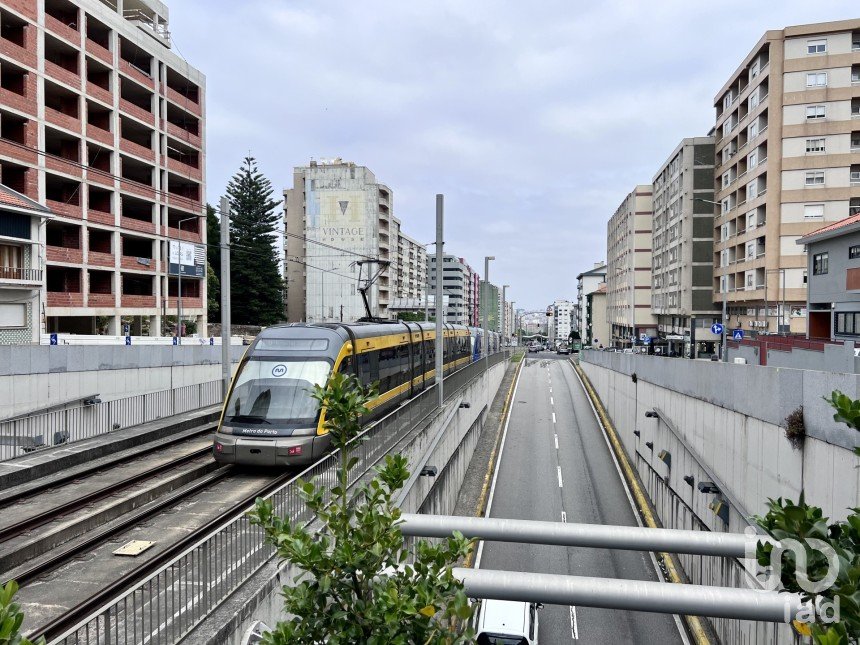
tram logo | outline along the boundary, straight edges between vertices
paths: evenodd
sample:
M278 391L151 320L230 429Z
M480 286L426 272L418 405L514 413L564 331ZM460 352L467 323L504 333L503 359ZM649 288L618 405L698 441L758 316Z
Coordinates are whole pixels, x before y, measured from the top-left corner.
M283 364L279 364L274 366L272 370L272 375L277 378L283 377L286 374L287 370L286 366Z

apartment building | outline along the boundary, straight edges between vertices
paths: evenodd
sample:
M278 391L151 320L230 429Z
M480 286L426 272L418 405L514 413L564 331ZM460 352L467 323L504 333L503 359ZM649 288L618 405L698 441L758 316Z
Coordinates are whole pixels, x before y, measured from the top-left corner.
M366 315L359 289L359 277L363 286L368 276L377 276L366 293L373 317L390 317L389 307L403 269L400 264L400 222L393 214L393 193L389 187L377 181L374 173L364 166L335 158L312 161L308 165L294 168L293 187L285 190L285 241L287 300L287 320L313 322L354 321ZM404 276L410 275L407 265ZM407 261L409 254L404 243Z
M605 283L588 293L585 298L586 315L589 321L583 337L583 347L601 348L607 346L611 337L611 328L607 318L607 287Z
M718 203L714 223L714 290L717 303L726 295L731 325L763 332L806 331L807 258L796 240L827 224L860 212L860 85L860 20L854 20L795 26L765 33L716 95L716 194Z
M577 295L573 313L572 324L572 331L579 334L580 339L584 341L587 337L591 321L589 320L586 304L587 295L591 293L605 283L606 273L606 266L605 262L601 261L595 263L592 269L583 272L577 275Z
M652 287L651 306L657 320L659 338L654 341L670 354L689 355L693 342L702 353L714 353L716 339L709 329L719 315L713 302L713 266L714 138L707 136L683 139L660 167L653 180Z
M575 303L567 300L560 299L554 301L550 308L552 314L549 321L549 340L551 344L556 345L560 343L566 343L573 328L573 323L575 307Z
M425 246L407 235L399 231L400 222L398 220L397 268L394 298L424 299L427 281L427 252Z
M184 318L205 334L206 318L204 175L205 78L171 48L166 5L152 0L113 4L94 0L39 0L35 2L0 2L0 182L54 213L38 233L38 242L46 250L36 270L43 271L44 296L31 302L40 332L161 334L168 331L163 316L176 314L178 275L182 271Z
M607 316L612 336L611 341L614 346L621 347L640 344L640 336L656 337L656 319L651 310L652 204L652 185L637 185L627 196L609 220L607 234Z
M475 297L476 293L475 284L477 276L464 259L454 255L443 254L443 295L448 297L446 311L445 322L466 325L474 325L474 312L477 302ZM435 253L430 253L427 258L427 271L430 293L435 293L437 277L436 258Z
M40 338L40 328L38 316L39 307L44 297L44 277L42 248L40 242L40 230L47 219L52 217L49 210L35 201L0 184L0 345L38 343Z

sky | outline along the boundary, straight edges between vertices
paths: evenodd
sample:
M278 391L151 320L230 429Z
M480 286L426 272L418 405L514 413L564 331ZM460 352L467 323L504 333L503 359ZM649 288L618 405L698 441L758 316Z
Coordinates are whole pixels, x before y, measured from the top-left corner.
M406 234L426 243L435 239L435 194L445 194L445 248L483 274L484 256L492 256L489 281L510 286L506 293L519 309L539 310L556 299L575 299L577 274L605 259L607 221L635 184L648 183L682 138L706 135L715 122L714 96L766 30L799 24L860 17L860 5L848 0L786 1L611 0L607 2L472 0L316 0L168 0L173 49L206 75L207 199L215 204L249 152L279 194L292 184L292 169L315 159L338 157L369 167L394 193L394 210Z

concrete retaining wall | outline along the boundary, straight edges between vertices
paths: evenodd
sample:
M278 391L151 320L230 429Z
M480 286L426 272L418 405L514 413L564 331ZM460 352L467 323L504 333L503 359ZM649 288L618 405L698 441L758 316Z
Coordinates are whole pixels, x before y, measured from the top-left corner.
M221 347L212 346L0 346L0 419L62 404L81 397L98 394L103 401L216 380L221 376ZM233 363L240 359L246 348L241 346L230 346Z

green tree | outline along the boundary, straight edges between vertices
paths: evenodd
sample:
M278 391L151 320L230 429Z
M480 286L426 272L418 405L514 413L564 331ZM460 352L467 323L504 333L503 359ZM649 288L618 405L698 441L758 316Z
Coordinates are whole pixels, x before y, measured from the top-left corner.
M274 245L278 241L276 234L281 215L277 208L280 202L272 198L274 192L270 181L259 172L254 158L246 157L241 168L228 183L227 192L231 202L231 311L233 324L271 325L284 319L283 284L279 260Z
M423 312L418 312L405 311L397 313L397 319L409 322L410 321L425 321L425 317ZM430 320L435 320L431 316Z
M220 321L220 270L221 266L220 247L220 221L215 209L212 205L207 203L207 313L209 323Z
M780 541L793 540L799 543L806 554L805 576L813 582L823 580L830 571L831 563L820 547L823 542L831 549L837 563L836 577L832 584L817 592L806 591L798 577L797 554L790 549L782 553L783 565L780 570L781 585L785 590L801 594L816 606L838 607L838 620L829 623L825 622L795 623L795 627L803 634L811 636L817 645L846 645L860 642L860 524L860 508L854 508L846 520L830 523L820 507L809 505L802 493L797 503L787 499L769 500L767 515L755 519L769 535ZM841 422L860 431L860 403L837 390L826 400L835 409L834 420ZM757 558L762 567L770 567L773 545L758 543ZM859 447L854 449L855 454L860 454Z
M302 496L309 509L316 515L319 526L310 529L275 514L271 502L258 500L251 519L265 529L267 540L275 546L279 557L297 566L303 573L296 577L294 586L284 586L285 613L293 617L280 623L263 639L266 645L308 644L447 644L471 642L472 628L455 626L455 618L467 623L473 613L460 582L453 577L450 566L467 553L471 542L459 534L435 545L422 540L407 548L399 524L401 515L393 497L409 477L405 456L387 455L385 463L351 501L348 496L348 473L358 460L350 456L351 441L361 430L360 420L374 392L361 386L354 376L336 373L325 388L316 385L313 396L321 403L333 446L340 451L336 485L332 488L329 502L325 490L313 482L299 482Z
M9 581L4 586L0 586L0 645L35 645L32 641L20 635L20 628L23 622L24 615L18 604L14 602L14 597L18 590L18 584L14 581ZM44 644L44 639L40 638L37 643Z

